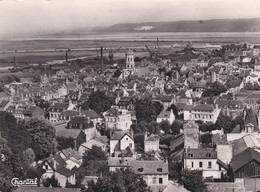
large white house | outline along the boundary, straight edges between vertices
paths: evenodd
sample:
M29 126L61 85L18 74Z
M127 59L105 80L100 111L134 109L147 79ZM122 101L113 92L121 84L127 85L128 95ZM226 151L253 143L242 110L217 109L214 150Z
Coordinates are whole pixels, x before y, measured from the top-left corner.
M201 170L204 178L210 177L217 178L221 178L221 175L226 173L228 166L217 157L217 151L213 148L204 148L200 149L188 149L185 151L184 158L184 167L185 169L196 170Z
M131 112L127 110L123 109L118 109L114 107L105 112L104 113L105 122L106 128L111 129L119 129L125 131L130 130L130 126L132 125L131 116Z

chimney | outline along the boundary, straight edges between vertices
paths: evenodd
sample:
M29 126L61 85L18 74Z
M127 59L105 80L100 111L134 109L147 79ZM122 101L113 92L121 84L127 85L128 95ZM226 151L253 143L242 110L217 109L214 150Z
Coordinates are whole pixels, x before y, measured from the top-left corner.
M147 138L147 132L145 132L144 138L144 142Z
M90 122L90 117L88 115L87 119L87 123L90 124L91 120Z
M52 158L54 171L55 170L57 169L57 163L55 159L53 158Z
M82 114L82 107L80 105L78 111L79 112L79 116L83 115Z

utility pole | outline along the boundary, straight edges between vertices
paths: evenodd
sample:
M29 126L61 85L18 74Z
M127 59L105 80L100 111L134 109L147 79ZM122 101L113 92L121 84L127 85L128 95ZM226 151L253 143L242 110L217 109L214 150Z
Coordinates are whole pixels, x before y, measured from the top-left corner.
M68 52L66 50L66 56L65 54L66 62L68 62Z

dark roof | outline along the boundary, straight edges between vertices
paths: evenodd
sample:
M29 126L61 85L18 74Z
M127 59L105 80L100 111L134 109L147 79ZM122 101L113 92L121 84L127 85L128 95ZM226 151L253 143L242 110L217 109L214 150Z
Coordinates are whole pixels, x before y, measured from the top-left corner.
M226 84L227 87L230 88L235 88L240 86L242 82L242 80L240 79L231 79L233 80L229 80Z
M113 133L110 139L111 140L120 140L125 134L125 132L121 131L117 131L113 132Z
M244 125L246 125L250 123L253 125L254 125L255 130L256 129L258 128L257 117L257 116L252 108L248 108L250 109L245 109L246 114L244 122Z
M86 117L90 117L90 119L93 119L100 118L100 114L99 116L93 109L89 109L87 110L83 110L81 113L82 115Z
M203 148L201 149L187 149L186 153L185 154L185 158L188 159L216 159L217 157L217 153L215 149L213 148Z
M70 176L76 173L74 172L76 171L68 169L64 167L62 168L57 170L56 172L67 177L71 177Z
M163 110L158 116L157 118L169 118L172 111L169 111Z
M232 167L234 172L238 170L253 160L254 160L260 163L260 153L257 151L251 148L247 148L247 149L237 155L233 157L231 161Z
M82 124L85 126L82 128L86 129L95 127L94 126L94 125L92 121L88 122L86 118L87 117L81 116L74 116L68 124Z
M168 164L164 163L166 162L158 161L133 161L129 163L130 168L134 173L144 175L150 174L148 175L156 175L167 174L169 173L168 168Z
M213 111L214 110L214 106L213 105L203 104L198 104L200 105L196 105L193 109L194 110L198 110L209 111Z
M61 115L70 116L75 116L79 114L79 112L74 110L67 110L63 112L62 111Z

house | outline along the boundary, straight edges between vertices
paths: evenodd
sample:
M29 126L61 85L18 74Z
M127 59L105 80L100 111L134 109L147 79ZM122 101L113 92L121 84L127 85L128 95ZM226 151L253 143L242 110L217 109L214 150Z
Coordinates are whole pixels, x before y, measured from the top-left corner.
M87 137L85 133L82 129L69 129L68 130L66 122L62 124L54 125L54 127L56 131L56 137L61 137L70 138L70 137L74 139L75 145L78 148L81 144L86 142L87 141L86 139Z
M82 156L76 149L68 148L67 149L63 149L63 150L57 153L58 154L65 160L66 164L66 166L65 167L71 170L74 169L79 168L81 166L82 162Z
M159 101L163 104L164 108L165 109L166 109L171 106L171 105L175 103L175 97L170 95L160 95L153 101Z
M88 141L93 138L98 134L96 127L95 127L93 122L92 122L88 116L87 118L84 116L75 116L71 119L72 120L68 122L67 127L69 129L74 129L81 130L85 133L86 137L86 141Z
M94 124L95 128L98 124L100 125L101 124L103 119L102 119L100 115L92 109L89 109L85 110L79 110L81 115L87 117L85 118L90 118L90 119Z
M81 144L78 150L82 155L83 153L84 155L85 151L92 149L92 148L94 145L99 147L104 151L106 151L107 143L108 140L106 136L96 136L96 137L86 142Z
M233 157L231 162L234 175L235 178L246 178L250 177L259 176L260 174L260 153L258 149L248 148L242 152L238 154Z
M197 170L201 170L204 178L210 177L215 178L221 178L221 175L225 174L228 167L225 163L221 162L217 157L217 151L213 148L208 148L190 149L189 148L185 150L184 159L184 169Z
M148 186L153 186L157 185L162 186L167 186L168 184L168 176L169 172L168 168L168 164L167 162L159 161L131 161L129 164L129 168L135 173L141 176L146 182Z
M67 182L73 185L77 184L76 183L75 175L75 171L70 169L66 168L66 163L64 159L58 154L57 154L53 156L52 155L48 158L44 160L43 161L41 164L41 168L45 171L41 177L41 179L51 178L53 175L57 179L61 187L65 187Z
M159 146L159 136L157 135L152 134L149 136L147 136L147 132L145 132L144 141L144 151L147 152L152 151L156 152L160 151Z
M217 105L215 109L213 105L205 104L200 104L196 105L191 108L185 108L184 111L186 110L187 114L186 115L184 114L184 120L193 120L195 121L200 120L204 122L210 122L215 123L220 112L220 110Z
M124 109L123 109L112 108L105 112L104 111L105 124L108 129L119 129L125 131L130 130L130 126L132 125L131 116L132 113L131 112Z
M80 114L79 113L79 112L75 110L68 110L61 112L61 114L59 116L59 121L69 121L74 117Z
M135 99L131 97L121 97L118 103L117 104L117 105L119 109L123 109L130 110L128 111L134 110L135 104Z
M67 110L68 110L69 107L69 103L55 103L54 105L50 107L49 118L50 121L53 122L57 122L59 121L59 117L61 114L63 112Z
M172 124L175 119L175 115L173 113L172 108L170 111L164 110L157 116L157 120L155 120L159 123L166 120L169 121L170 124Z
M34 117L39 117L44 118L45 116L45 111L41 108L40 107L31 105L32 106L30 106L25 110L24 115L24 116L29 118Z
M117 169L125 169L129 167L130 162L135 161L135 158L131 157L109 157L108 159L108 163L109 171L115 171Z
M238 93L243 87L244 89L244 85L242 80L240 79L232 79L228 81L227 81L225 85L228 87L228 92L234 94Z
M124 151L122 150L126 150L128 147L132 152L134 149L134 141L133 136L125 132L121 131L114 131L111 136L110 141L110 155L114 157L118 157L119 155L123 155Z

